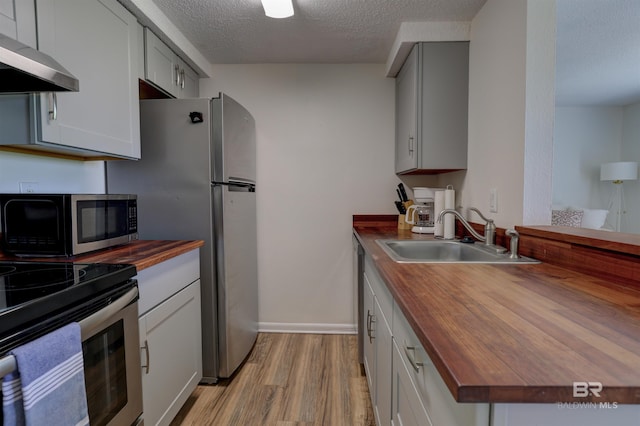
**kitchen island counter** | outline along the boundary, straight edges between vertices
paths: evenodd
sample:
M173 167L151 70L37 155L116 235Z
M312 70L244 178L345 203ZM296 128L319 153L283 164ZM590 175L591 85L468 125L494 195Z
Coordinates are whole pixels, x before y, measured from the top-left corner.
M204 242L201 240L138 240L127 244L70 257L21 257L9 256L5 254L0 254L0 261L38 261L61 262L96 263L111 263L134 264L138 272L185 253L203 246Z
M546 263L528 265L395 263L376 242L377 239L432 239L433 235L418 235L381 221L366 224L354 222L354 232L439 372L457 402L556 403L560 402L640 404L640 288L620 280L606 280ZM587 397L574 396L574 382L602 382L603 388L598 398L592 394Z

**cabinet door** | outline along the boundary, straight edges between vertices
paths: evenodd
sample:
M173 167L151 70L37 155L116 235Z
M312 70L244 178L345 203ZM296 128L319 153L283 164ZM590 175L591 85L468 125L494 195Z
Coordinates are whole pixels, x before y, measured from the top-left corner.
M0 33L17 40L34 48L37 48L35 14L35 4L33 0L0 0Z
M393 397L392 404L392 424L395 426L431 426L431 422L427 413L421 401L418 393L410 377L409 371L404 363L398 347L394 344L393 353L392 393Z
M89 150L123 157L140 158L138 84L137 21L117 0L37 0L37 20L39 49L53 57L79 79L80 91L75 93L42 94L40 98L38 139L42 142Z
M152 425L160 424L165 425L170 423L202 377L201 327L200 302L200 281L198 280L153 309L140 318L140 336L142 352L143 374L143 399L145 424Z
M375 406L375 357L375 337L376 319L374 309L374 294L368 279L364 274L363 294L363 321L365 329L363 355L363 361L371 398L372 406Z
M395 147L395 167L396 173L406 172L418 168L418 121L418 45L415 45L396 78L396 124Z
M180 87L179 98L195 98L199 97L199 78L196 72L188 65L183 61L179 59L180 77Z
M179 64L177 55L149 29L145 27L145 75L147 80L166 92L174 96L178 95Z
M392 363L392 348L393 344L390 323L391 318L386 318L376 297L375 311L377 318L376 329L375 358L376 396L374 409L379 425L385 426L390 425L391 421Z
M468 42L427 42L418 45L421 50L419 67L421 79L419 87L419 146L419 168L437 170L458 170L467 168L468 113L469 47Z

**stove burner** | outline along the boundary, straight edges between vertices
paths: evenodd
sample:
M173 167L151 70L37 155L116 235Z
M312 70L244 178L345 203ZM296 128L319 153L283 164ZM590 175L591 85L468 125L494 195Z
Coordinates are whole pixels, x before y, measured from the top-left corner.
M16 271L16 267L12 266L0 266L0 276L11 273L15 271Z
M28 291L53 286L57 286L66 287L66 285L72 285L86 274L86 271L82 270L66 268L48 268L44 269L36 269L36 270L7 273L0 277L0 286L0 290L9 291Z
M96 263L9 261L0 261L0 353L14 342L13 337L15 333L30 329L53 316L77 309L92 300L99 300L119 288L130 285L129 281L136 275L135 265Z

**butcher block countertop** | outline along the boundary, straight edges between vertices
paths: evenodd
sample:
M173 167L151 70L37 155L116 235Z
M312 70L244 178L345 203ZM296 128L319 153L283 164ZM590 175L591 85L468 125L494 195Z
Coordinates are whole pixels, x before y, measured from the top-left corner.
M0 254L0 260L59 261L63 262L96 263L113 263L134 264L138 272L167 260L203 246L204 242L200 240L191 240L187 241L179 240L138 240L128 244L71 257L67 257L19 258Z
M369 256L454 397L458 402L524 402L547 403L570 402L615 402L621 404L640 404L640 289L621 280L614 282L545 263L531 265L459 264L418 264L396 263L376 244L376 239L432 239L433 235L418 235L381 222L362 225L354 224L354 232ZM603 386L600 397L573 397L573 382L601 382Z

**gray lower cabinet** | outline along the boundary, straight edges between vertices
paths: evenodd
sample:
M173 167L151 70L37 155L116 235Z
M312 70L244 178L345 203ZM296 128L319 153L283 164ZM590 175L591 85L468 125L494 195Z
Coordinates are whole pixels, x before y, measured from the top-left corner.
M369 258L365 258L364 277L364 290L365 294L364 311L367 333L365 337L364 358L365 369L367 376L372 404L377 425L391 425L391 379L392 357L392 342L391 325L393 300L391 295L371 264Z
M437 426L485 426L489 424L489 404L472 403L464 404L459 403L455 400L397 304L394 303L393 311L394 369L394 394L398 396L393 401L392 407L394 415L399 420L393 424L400 425L423 424ZM425 416L429 423L412 423L412 418L420 422L425 420ZM403 401L399 393L403 393L408 401Z
M363 359L377 425L410 426L534 426L543 424L549 426L583 425L592 426L602 425L633 426L640 424L640 405L626 405L611 403L586 403L595 405L577 409L574 403L560 404L508 403L460 403L456 401L398 305L378 273L370 256L365 253L363 295L364 344Z
M139 318L143 389L143 417L146 425L169 425L202 378L201 307L199 269L199 250L195 250L141 271L137 277L140 291Z
M431 174L466 169L467 165L468 91L469 69L469 42L422 42L415 45L396 78L396 123L395 146L395 170L397 174Z
M411 378L410 373L406 365L402 359L403 356L395 341L394 344L393 352L392 403L392 424L395 426L433 426Z

